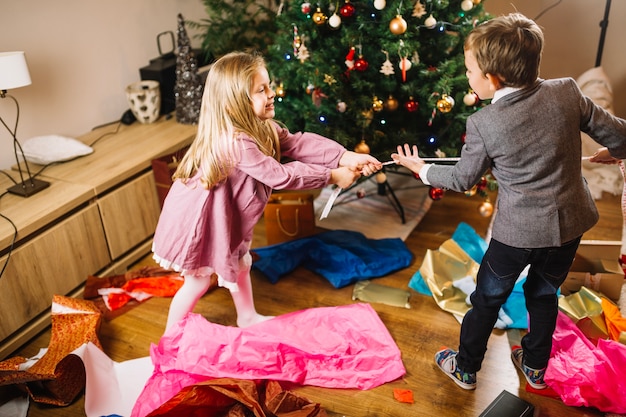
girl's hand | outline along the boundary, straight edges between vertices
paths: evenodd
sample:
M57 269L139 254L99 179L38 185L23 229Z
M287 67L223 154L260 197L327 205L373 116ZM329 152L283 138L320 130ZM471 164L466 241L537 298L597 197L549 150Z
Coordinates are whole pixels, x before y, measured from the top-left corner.
M617 164L620 160L613 157L611 155L606 147L602 148L599 148L589 159L590 162L605 164Z
M339 167L346 167L360 171L362 175L368 176L382 169L382 163L374 157L368 154L359 153L351 151L345 151L339 162Z
M336 184L340 187L345 189L349 187L361 176L361 172L358 170L352 169L348 167L339 167L331 170L331 175L330 184Z
M418 149L416 145L411 146L407 144L404 144L404 147L400 145L397 146L397 153L391 154L391 158L398 164L410 169L413 173L418 174L421 169L426 163L420 158L418 153Z

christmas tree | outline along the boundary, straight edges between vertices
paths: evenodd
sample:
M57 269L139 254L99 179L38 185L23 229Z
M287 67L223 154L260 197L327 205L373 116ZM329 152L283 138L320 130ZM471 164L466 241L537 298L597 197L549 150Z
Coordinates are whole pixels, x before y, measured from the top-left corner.
M489 18L479 0L344 0L313 3L294 0L281 2L274 23L276 31L265 52L277 97L275 117L293 131L311 131L332 138L350 149L371 153L382 160L387 160L398 144L409 143L419 145L421 156L458 156L462 147L467 117L483 105L469 88L465 74L463 44L465 37L475 25Z

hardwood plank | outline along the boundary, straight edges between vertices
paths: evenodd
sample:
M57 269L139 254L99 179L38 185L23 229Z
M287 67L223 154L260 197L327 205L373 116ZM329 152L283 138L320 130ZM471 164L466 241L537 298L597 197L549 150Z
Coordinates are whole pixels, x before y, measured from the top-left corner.
M401 350L407 374L402 378L369 391L328 389L313 387L287 387L314 401L321 403L330 416L361 417L382 416L477 416L504 389L534 404L536 408L535 416L547 417L568 416L579 417L604 416L595 409L568 407L558 400L525 392L525 380L515 369L509 357L509 343L506 332L494 330L482 369L478 375L478 388L474 391L466 391L459 388L438 370L433 360L434 353L443 345L457 347L460 325L450 314L439 309L433 299L411 290L411 309L407 309L372 303ZM413 263L407 268L376 280L380 284L406 289L410 279L419 268L427 249L436 249L449 238L461 221L468 223L483 237L491 219L479 216L478 209L482 199L448 192L442 200L434 202L430 210L406 241L414 256ZM323 278L301 268L273 284L257 272L253 272L253 283L257 308L260 313L275 315L312 307L352 304L352 286L336 290ZM170 299L154 298L143 303L110 321L103 323L100 336L105 352L114 360L123 361L148 355L150 344L157 342L164 328ZM600 223L585 235L585 239L620 240L622 222L619 196L606 195L597 203L601 213ZM235 326L235 311L230 296L225 289L216 289L207 293L198 304L195 311L214 323ZM80 397L74 404L64 408L51 408L32 404L28 416L60 416L71 417L84 415L84 398ZM32 356L49 342L49 332L45 332L15 353L24 356ZM414 391L415 404L400 403L393 398L393 388L405 388ZM262 221L257 227L253 246L265 246Z

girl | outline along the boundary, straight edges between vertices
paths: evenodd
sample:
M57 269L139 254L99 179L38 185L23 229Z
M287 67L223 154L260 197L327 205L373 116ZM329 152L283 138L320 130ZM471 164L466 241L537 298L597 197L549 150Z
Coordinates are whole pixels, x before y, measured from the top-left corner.
M230 290L236 310L238 327L245 327L270 318L257 313L254 304L250 278L251 258L249 251L255 225L261 216L273 188L280 189L312 189L334 184L346 189L361 175L370 175L383 167L375 157L349 151L334 141L312 133L291 133L274 122L274 94L263 58L255 54L233 52L222 57L212 65L205 84L197 135L173 176L174 182L166 198L154 237L153 245L154 259L163 267L181 272L185 282L172 300L166 326L166 331L192 310L199 299L210 287L212 276L216 276L218 285ZM281 164L281 156L290 158L291 162Z

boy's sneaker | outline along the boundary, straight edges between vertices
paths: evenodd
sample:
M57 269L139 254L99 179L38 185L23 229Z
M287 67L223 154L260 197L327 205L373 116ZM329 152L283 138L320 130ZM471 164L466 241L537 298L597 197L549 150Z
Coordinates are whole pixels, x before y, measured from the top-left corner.
M540 390L547 388L547 386L544 380L545 369L537 370L529 367L523 364L523 349L520 347L513 347L511 354L512 360L516 366L518 368L522 371L528 383L531 387L535 389Z
M455 382L460 387L467 390L472 390L476 388L476 373L463 372L457 365L456 355L459 354L455 351L447 348L439 351L435 354L435 361L441 370Z

